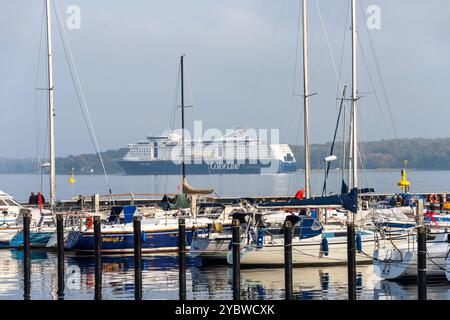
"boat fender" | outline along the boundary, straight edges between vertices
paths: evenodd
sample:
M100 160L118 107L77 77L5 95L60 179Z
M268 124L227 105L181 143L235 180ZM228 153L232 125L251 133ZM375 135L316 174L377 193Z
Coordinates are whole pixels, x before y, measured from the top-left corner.
M362 235L358 234L356 236L356 245L357 251L358 253L362 253L362 241L361 236Z
M434 194L430 194L429 198L428 198L430 202L434 203L438 203L438 199L437 195L433 193Z
M257 231L257 247L258 249L263 248L264 242L264 230L262 228L258 228Z
M86 224L86 228L90 229L93 228L93 217L87 217L86 219L85 226Z
M322 252L326 255L324 256L328 256L329 250L328 241L326 237L324 237L322 239L321 246Z
M216 222L218 221L214 222L213 227L215 231L221 233L219 232L223 232L224 229L222 223L220 222Z

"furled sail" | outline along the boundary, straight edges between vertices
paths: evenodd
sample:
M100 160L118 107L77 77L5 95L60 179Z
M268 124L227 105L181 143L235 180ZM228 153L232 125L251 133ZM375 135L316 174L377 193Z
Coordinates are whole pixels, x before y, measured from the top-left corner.
M184 194L210 194L214 192L214 190L212 189L198 189L194 188L188 184L186 178L184 178L183 181L182 189Z
M354 187L349 193L329 196L315 197L300 200L295 198L288 201L282 202L269 202L257 205L260 207L281 207L312 206L318 206L339 205L348 210L354 213L357 213L358 205L358 190Z

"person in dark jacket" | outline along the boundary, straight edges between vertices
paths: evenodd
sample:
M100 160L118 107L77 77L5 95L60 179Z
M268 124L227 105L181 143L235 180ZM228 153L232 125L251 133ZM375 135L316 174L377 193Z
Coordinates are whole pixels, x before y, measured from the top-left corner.
M28 204L31 205L35 205L37 203L37 199L35 193L33 192L31 192L29 199L29 200Z

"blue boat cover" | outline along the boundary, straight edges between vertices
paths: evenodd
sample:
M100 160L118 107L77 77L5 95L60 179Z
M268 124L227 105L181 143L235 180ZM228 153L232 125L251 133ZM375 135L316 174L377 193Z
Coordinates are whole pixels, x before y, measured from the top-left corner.
M353 188L350 192L345 194L328 196L308 198L309 199L298 199L294 198L288 201L284 202L269 202L258 205L261 207L280 207L287 206L285 207L294 206L313 206L340 205L344 208L354 213L357 213L358 205L358 192L356 188Z
M123 210L124 216L124 222L126 223L130 223L133 221L133 217L136 210L136 206L133 206L130 205L126 206L114 206L111 208L111 212L108 221L111 222L117 222L120 214Z
M128 205L130 206L123 206L124 214L125 223L131 223L133 220L134 213L136 212L136 206L132 206Z

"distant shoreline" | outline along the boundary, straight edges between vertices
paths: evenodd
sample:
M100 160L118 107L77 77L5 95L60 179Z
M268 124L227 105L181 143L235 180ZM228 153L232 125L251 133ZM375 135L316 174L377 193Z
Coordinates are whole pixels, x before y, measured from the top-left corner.
M384 169L359 169L359 172L399 172L404 168L398 168L394 169L390 168ZM406 172L433 172L450 171L450 169L420 169L408 168ZM22 172L0 172L0 176L3 175L31 175L40 176L40 173ZM129 175L122 173L112 173L107 176L127 176L131 177L136 176L168 176L166 175ZM294 172L288 173L281 173L267 174L270 175L291 175L300 174L304 172L304 170L299 170ZM103 173L79 173L74 176L103 176ZM311 172L316 173L322 173L325 171L322 169L312 169ZM57 176L65 176L69 177L70 174L62 173L56 173ZM341 172L341 170L337 169L332 169L329 171L334 173ZM204 175L194 175L197 176L210 176L206 174ZM234 174L244 176L247 174ZM222 174L210 174L219 176ZM47 172L44 176L48 176ZM345 172L349 172L346 169ZM261 175L267 175L266 173Z

